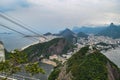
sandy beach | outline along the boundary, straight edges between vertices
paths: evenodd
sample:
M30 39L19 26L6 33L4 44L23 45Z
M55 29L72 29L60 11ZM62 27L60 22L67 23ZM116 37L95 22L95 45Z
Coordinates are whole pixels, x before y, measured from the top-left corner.
M35 42L34 42L21 48L20 51L21 51L31 46L39 43L39 41Z

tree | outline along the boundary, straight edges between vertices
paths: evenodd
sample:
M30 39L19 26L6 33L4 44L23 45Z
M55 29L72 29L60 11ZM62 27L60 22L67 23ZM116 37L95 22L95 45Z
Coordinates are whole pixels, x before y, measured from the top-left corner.
M11 64L12 62L14 66L17 65L19 65L24 64L28 62L28 59L26 54L17 50L14 50L13 53L10 53L10 58Z
M9 72L10 68L10 64L8 60L4 62L2 62L4 61L0 62L0 73L5 73Z
M39 63L37 62L32 63L28 63L28 58L26 54L17 50L14 50L13 53L9 53L10 55L9 54L10 58L4 62L2 62L4 61L0 62L0 73L4 73L6 75L5 78L6 80L7 78L7 77L11 75L21 71L24 70L33 76L34 75L40 73L45 73L45 71L41 68L39 67Z
M33 63L30 63L25 66L25 68L26 72L27 72L32 76L41 72L42 73L44 74L45 73L43 69L39 67L39 63L37 62Z

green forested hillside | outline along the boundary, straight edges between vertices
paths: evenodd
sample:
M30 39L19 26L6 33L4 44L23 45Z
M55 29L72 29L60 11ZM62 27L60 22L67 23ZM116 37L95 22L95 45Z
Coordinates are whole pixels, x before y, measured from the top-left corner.
M88 47L85 47L80 50L69 59L68 60L64 65L58 68L57 67L58 71L60 68L60 72L57 75L56 73L57 77L56 79L61 80L66 80L64 79L73 80L120 80L120 72L117 66L108 59L102 54L99 51L95 50L94 50L90 52ZM51 80L51 77L53 77L52 79L56 80L53 78L55 77L51 75L57 70L55 69L56 70L52 72L49 78L49 80Z
M67 51L72 50L74 46L72 45L74 44L69 43L66 39L62 38L58 38L54 39L50 41L46 42L33 45L25 49L23 52L27 53L27 55L28 55L30 60L35 59L33 58L38 58L42 55L47 58L51 55L55 54L60 55L67 53Z

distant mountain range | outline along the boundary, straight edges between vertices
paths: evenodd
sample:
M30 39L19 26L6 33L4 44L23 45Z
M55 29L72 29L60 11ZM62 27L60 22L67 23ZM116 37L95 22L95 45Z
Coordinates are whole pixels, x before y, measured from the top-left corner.
M72 32L79 34L77 33L82 32L88 34L93 34L97 36L105 36L110 37L115 39L116 38L120 38L120 26L118 25L114 25L116 24L112 23L107 27L96 27L92 28L90 27L85 27L77 28L79 27L74 27L72 31L74 31Z
M76 42L78 37L82 37L86 38L90 35L88 34L93 34L97 36L107 36L113 38L120 38L120 26L115 25L112 23L107 27L93 27L95 28L91 27L93 28L88 27L84 27L78 28L79 27L74 27L73 30L71 30L67 28L59 33L57 34L53 34L49 32L43 35L47 36L50 35L60 36L64 38L70 42Z
M87 38L89 36L83 32L74 33L73 31L67 28L67 29L64 30L59 33L59 36L61 36L67 40L71 42L72 42L76 43L77 41L78 36L80 38Z
M105 27L75 27L71 30L76 33L82 32L88 34L96 34L101 31L107 28Z
M107 28L101 31L96 35L101 36L107 36L115 39L116 38L120 38L120 26L114 25L112 22Z

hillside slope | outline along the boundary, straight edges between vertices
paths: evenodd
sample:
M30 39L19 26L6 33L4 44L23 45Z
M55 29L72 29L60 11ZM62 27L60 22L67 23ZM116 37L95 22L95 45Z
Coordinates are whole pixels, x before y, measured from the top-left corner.
M74 45L73 47L73 44L69 43L66 39L62 38L57 38L55 39L54 39L50 41L46 42L33 45L25 49L23 52L27 53L28 56L30 61L33 60L38 60L39 59L41 55L46 58L47 58L51 55L55 54L60 55L64 54L73 49Z
M69 59L68 60L65 64L61 66L54 69L54 70L49 77L48 80L120 80L120 72L118 67L102 54L99 51L95 50L89 50L89 47L85 47L83 48L76 53Z

